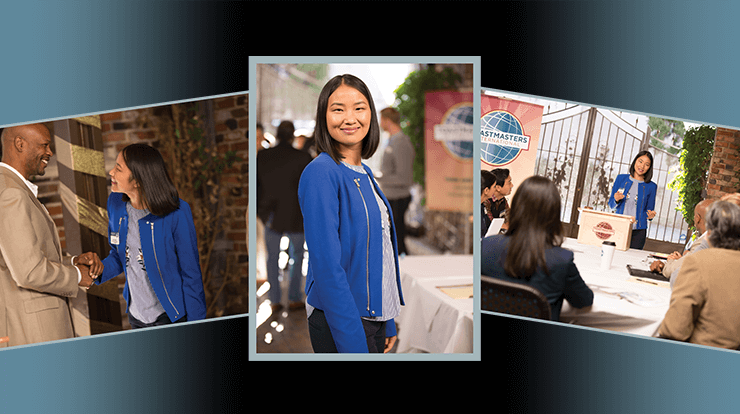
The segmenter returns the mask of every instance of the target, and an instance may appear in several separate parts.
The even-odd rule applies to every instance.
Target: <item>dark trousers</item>
[[[646,237],[647,229],[633,229],[632,231],[630,248],[642,250],[644,246],[646,241]]]
[[[162,313],[154,322],[150,323],[145,323],[133,317],[129,312],[128,317],[132,329],[136,329],[155,326],[167,325],[172,323],[166,313]],[[183,316],[183,317],[175,323],[183,322],[187,322],[187,316]]]
[[[407,252],[405,241],[406,232],[405,221],[405,214],[411,202],[411,196],[398,199],[388,199],[392,212],[396,233],[398,252],[399,255]]]
[[[308,319],[309,333],[313,349],[315,353],[338,353],[338,352],[323,311],[315,308]],[[369,321],[362,318],[363,327],[365,332],[367,344],[370,353],[383,353],[385,346],[385,330],[386,322]]]

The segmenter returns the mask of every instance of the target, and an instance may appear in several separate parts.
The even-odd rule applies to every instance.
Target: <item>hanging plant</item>
[[[689,229],[693,232],[694,228],[694,208],[696,204],[703,200],[702,193],[706,186],[709,167],[713,153],[716,128],[708,125],[693,127],[686,131],[679,157],[679,172],[668,185],[669,189],[678,193],[678,205],[676,209],[682,212],[684,219],[689,225]]]

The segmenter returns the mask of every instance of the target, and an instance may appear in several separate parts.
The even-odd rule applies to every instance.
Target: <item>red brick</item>
[[[123,113],[119,112],[112,112],[114,113],[101,114],[100,117],[101,121],[105,121],[116,120],[121,119]]]
[[[123,141],[125,138],[125,134],[120,132],[114,132],[116,133],[111,133],[103,134],[103,138],[105,142]]]
[[[233,98],[229,97],[230,98],[226,98],[219,100],[216,101],[216,107],[219,109],[224,109],[234,107],[235,105]]]

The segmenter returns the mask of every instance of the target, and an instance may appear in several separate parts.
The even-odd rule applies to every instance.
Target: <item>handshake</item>
[[[98,255],[93,252],[87,252],[74,258],[73,263],[80,271],[81,275],[81,279],[78,285],[87,289],[89,289],[93,284],[95,279],[99,277],[103,272],[104,266]]]

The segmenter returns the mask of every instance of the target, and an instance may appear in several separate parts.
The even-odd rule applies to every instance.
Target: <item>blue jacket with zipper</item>
[[[172,323],[187,315],[188,321],[204,319],[206,315],[205,297],[199,260],[196,235],[191,211],[189,206],[182,198],[178,209],[163,217],[150,214],[138,221],[142,251],[147,270],[147,275],[157,297]],[[128,220],[126,205],[121,193],[113,193],[109,196],[107,205],[109,225],[108,230],[111,249],[107,257],[103,260],[104,268],[103,274],[95,282],[100,284],[126,271],[124,264],[126,263],[125,254]],[[124,285],[123,295],[127,302],[127,313],[130,301],[128,279]]]
[[[647,210],[655,210],[655,201],[657,189],[656,183],[652,182],[647,183],[643,182],[638,184],[638,192],[636,210],[636,217],[637,223],[634,229],[647,229]],[[630,174],[620,174],[615,179],[611,194],[609,201],[609,207],[616,210],[616,214],[623,214],[625,206],[626,197],[618,202],[616,202],[614,197],[619,188],[624,188],[625,197],[628,194],[633,182],[629,178]]]
[[[367,353],[368,349],[361,318],[382,316],[382,237],[381,218],[372,187],[366,176],[336,163],[327,153],[322,153],[304,169],[299,183],[298,196],[304,220],[304,231],[309,254],[309,260],[305,291],[308,304],[324,312],[337,348],[339,352]],[[393,243],[397,282],[401,304],[403,305],[395,232],[389,203],[379,188],[369,167],[363,164],[376,190],[381,196],[391,216],[391,237]],[[395,322],[391,318],[386,325],[386,337],[396,336]]]

